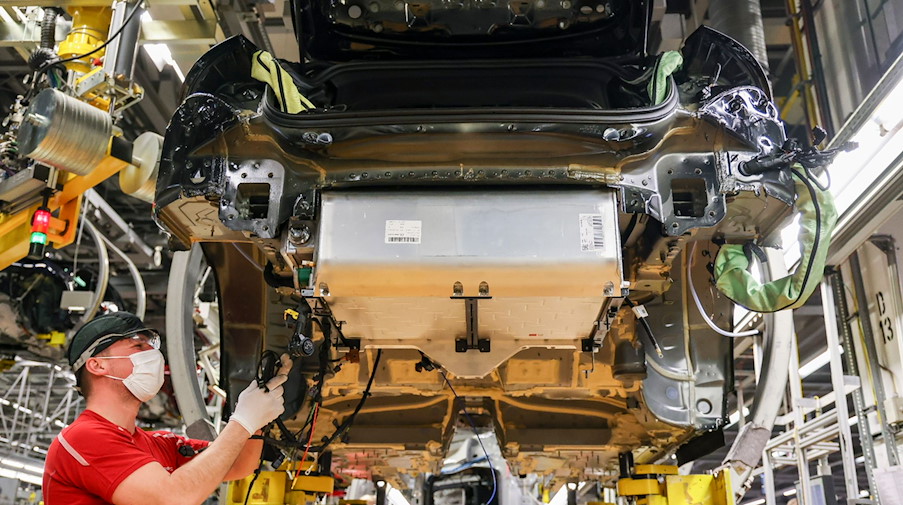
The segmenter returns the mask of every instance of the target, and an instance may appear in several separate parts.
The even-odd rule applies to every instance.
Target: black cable
[[[827,182],[823,185],[815,174],[811,170],[807,165],[801,164],[803,167],[807,176],[808,176],[815,186],[817,186],[822,192],[826,192],[830,189],[831,183],[830,171],[826,169],[821,172],[826,175]]]
[[[798,294],[794,301],[771,312],[778,312],[796,304],[802,296],[809,279],[816,258],[821,237],[821,210],[818,201],[818,195],[809,180],[805,176],[795,169],[791,168],[792,172],[799,177],[806,187],[810,194],[816,215],[816,224],[815,237],[807,266],[806,272]]]
[[[376,374],[381,357],[382,349],[379,349],[377,353],[369,379],[366,387],[359,402],[352,413],[321,446],[317,448],[316,452],[321,453],[333,442],[338,438],[353,424],[354,420],[370,395],[370,391]]]
[[[244,505],[248,505],[249,498],[254,484],[259,476],[262,470],[263,460],[261,456],[261,461],[259,466],[254,472],[255,474],[252,480],[249,484],[248,490],[244,501]]]
[[[55,43],[55,31],[57,22],[57,18],[60,13],[57,7],[44,8],[44,14],[41,25],[41,37],[40,48],[52,50]]]
[[[788,308],[798,303],[809,281],[818,251],[818,247],[820,242],[822,225],[821,218],[821,209],[817,198],[818,196],[812,184],[806,176],[795,169],[791,168],[791,170],[801,181],[806,186],[812,200],[816,215],[816,222],[815,239],[806,266],[806,272],[798,294],[794,300],[782,307],[766,311],[760,311],[749,308],[732,298],[728,297],[732,302],[751,312],[762,313],[774,313]]]
[[[439,370],[439,372],[455,397],[456,401],[460,403],[462,413],[464,414],[470,424],[489,466],[493,481],[493,491],[489,499],[485,505],[491,505],[497,494],[497,483],[495,470],[492,464],[491,459],[487,451],[477,430],[475,423],[467,411],[462,399],[461,399],[443,371]]]
[[[659,357],[663,357],[663,352],[661,348],[657,342],[650,326],[646,320],[646,317],[641,317],[641,316],[634,314],[640,322],[646,333],[648,338]],[[632,310],[637,306],[630,299],[625,297],[624,301]]]
[[[639,213],[634,213],[631,218],[625,231],[623,235],[622,242],[622,246],[626,245],[631,236],[635,229],[639,219]]]
[[[96,48],[89,52],[60,60],[45,63],[37,72],[45,72],[52,67],[64,63],[81,59],[96,53],[103,49],[118,37],[129,23],[140,9],[141,0],[139,0],[134,7],[121,26],[106,41]]]
[[[323,326],[319,320],[309,315],[311,321],[317,323],[324,337],[324,341],[321,347],[320,354],[320,365],[317,376],[314,381],[315,383],[314,387],[316,392],[312,400],[312,404],[306,420],[304,424],[295,434],[295,439],[302,440],[309,437],[301,437],[304,430],[312,423],[314,411],[318,406],[322,406],[322,387],[325,381],[325,378],[328,360],[328,354],[331,341],[329,332],[323,332]]]

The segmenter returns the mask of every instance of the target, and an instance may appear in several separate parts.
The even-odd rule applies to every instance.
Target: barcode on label
[[[421,236],[422,222],[419,220],[387,220],[385,228],[385,244],[421,244]]]
[[[604,219],[602,214],[579,214],[579,226],[581,251],[595,251],[604,249]]]

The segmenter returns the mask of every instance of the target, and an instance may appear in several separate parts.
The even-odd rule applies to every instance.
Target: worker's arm
[[[114,505],[199,505],[209,497],[227,477],[245,452],[253,452],[259,459],[260,449],[259,442],[250,440],[251,435],[284,412],[282,385],[285,381],[292,364],[287,355],[282,355],[282,366],[275,377],[268,382],[266,388],[260,389],[254,382],[240,395],[230,421],[208,448],[171,473],[157,462],[148,463],[134,471],[118,485],[112,496]]]
[[[239,455],[225,476],[224,481],[229,481],[241,479],[251,474],[260,464],[261,453],[263,445],[263,441],[259,439],[249,439],[244,445]],[[262,432],[258,430],[254,435],[260,435]]]
[[[148,463],[132,473],[119,484],[112,496],[114,505],[198,505],[208,498],[219,486],[249,439],[250,434],[240,423],[232,421],[228,423],[213,443],[205,450],[170,474],[159,462]]]

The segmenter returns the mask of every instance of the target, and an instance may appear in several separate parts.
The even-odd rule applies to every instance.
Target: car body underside
[[[348,476],[391,476],[396,472],[437,472],[456,426],[469,425],[464,412],[480,427],[493,429],[513,473],[602,478],[617,466],[617,454],[632,450],[638,461],[653,461],[719,431],[727,421],[726,398],[733,385],[731,341],[709,329],[694,305],[690,281],[712,319],[726,329],[732,322],[734,304],[713,288],[709,266],[719,245],[764,237],[787,216],[794,199],[793,182],[781,172],[745,176],[743,162],[775,153],[786,140],[766,79],[748,51],[727,37],[704,27],[685,43],[680,71],[657,72],[661,58],[626,53],[562,57],[534,47],[487,59],[449,53],[429,60],[427,49],[410,50],[407,58],[334,59],[328,64],[286,64],[300,90],[316,107],[294,115],[282,111],[274,91],[250,77],[256,48],[240,37],[214,47],[188,74],[184,101],[166,130],[154,215],[182,248],[199,242],[216,277],[221,326],[222,387],[234,397],[255,376],[261,351],[297,349],[299,334],[315,345],[297,355],[287,391],[286,426],[300,429],[315,408],[314,447],[351,416],[354,424],[329,446],[334,469]],[[661,100],[650,96],[649,88],[665,83]],[[647,332],[637,319],[646,310]],[[381,26],[394,27],[388,13]]]

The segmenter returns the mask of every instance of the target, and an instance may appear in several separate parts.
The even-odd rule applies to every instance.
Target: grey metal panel
[[[647,320],[663,351],[663,357],[659,357],[646,345],[647,377],[643,382],[643,395],[646,405],[656,418],[674,425],[711,429],[721,425],[725,414],[724,396],[732,373],[727,357],[731,355],[732,341],[707,328],[690,298],[689,287],[685,280],[687,271],[684,256],[689,253],[687,248],[674,262],[676,267],[671,270],[671,277],[674,281],[673,287],[661,297],[645,304],[650,316]],[[728,300],[713,290],[706,289],[700,294],[716,323],[728,329],[732,306]],[[705,263],[710,259],[703,255],[704,250],[697,250],[693,268],[694,282],[698,290],[709,285]]]
[[[328,293],[326,298],[336,317],[345,322],[344,335],[361,339],[364,346],[416,348],[438,359],[447,370],[458,377],[482,377],[522,349],[537,346],[577,349],[581,340],[593,334],[595,321],[607,296],[620,295],[622,279],[616,197],[612,190],[491,191],[329,192],[323,195],[315,285],[318,294]],[[460,282],[465,296],[478,296],[480,283],[488,283],[489,297],[478,300],[478,338],[491,340],[491,351],[476,356],[454,352],[454,339],[466,337],[467,324],[464,300],[452,298],[455,282]],[[410,233],[410,243],[386,243],[386,221],[418,221],[420,234]],[[581,215],[596,215],[596,250],[581,244]]]
[[[372,192],[324,193],[317,264],[316,282],[328,284],[330,296],[450,297],[456,282],[462,282],[464,295],[475,296],[481,282],[487,282],[492,297],[601,297],[607,285],[619,293],[622,278],[615,192],[608,190],[555,191]],[[419,222],[420,232],[411,234],[411,243],[388,243],[386,235],[389,221]],[[599,215],[596,249],[590,250],[581,246],[581,215]]]

